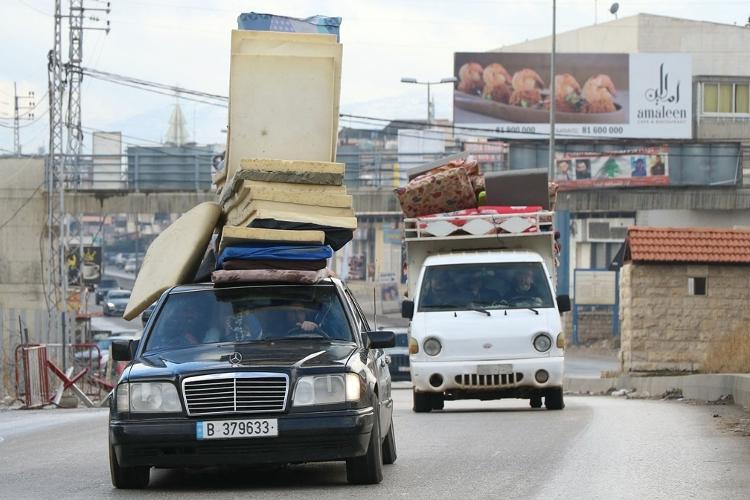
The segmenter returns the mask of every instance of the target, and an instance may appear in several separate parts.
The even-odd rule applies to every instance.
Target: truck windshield
[[[342,305],[334,286],[256,286],[218,289],[186,291],[171,294],[162,307],[147,340],[146,352],[202,344],[233,342],[263,342],[275,340],[314,339],[353,342],[353,335]]]
[[[487,263],[429,266],[425,270],[419,297],[419,311],[447,311],[487,309],[552,308],[554,304],[548,282],[542,264],[538,262],[517,262],[515,263]]]

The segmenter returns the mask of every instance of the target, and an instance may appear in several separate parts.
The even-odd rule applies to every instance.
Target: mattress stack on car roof
[[[341,46],[333,35],[321,35],[244,31],[234,31],[232,37],[232,53],[230,82],[229,133],[224,178],[220,180],[219,203],[222,209],[222,222],[212,243],[216,257],[211,279],[218,284],[243,280],[312,282],[327,275],[326,262],[334,253],[352,239],[356,223],[351,197],[343,185],[344,165],[335,161],[338,124],[338,105],[340,90]],[[206,256],[210,264],[210,247]]]
[[[203,203],[187,213],[152,243],[137,279],[125,317],[133,318],[170,286],[211,279],[216,283],[243,281],[314,282],[329,274],[325,264],[332,254],[351,240],[356,224],[351,198],[343,185],[344,165],[336,162],[342,47],[335,35],[234,30],[231,42],[229,121],[226,153],[220,169],[213,177],[219,203]]]

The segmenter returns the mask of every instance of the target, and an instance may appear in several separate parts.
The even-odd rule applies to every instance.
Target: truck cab
[[[410,319],[410,361],[415,413],[443,408],[445,400],[471,399],[490,400],[505,398],[528,399],[532,407],[556,410],[564,409],[563,392],[564,335],[560,315],[570,307],[568,296],[555,297],[553,241],[551,232],[541,226],[531,233],[493,233],[492,237],[467,235],[430,237],[428,232],[407,232],[407,250],[409,258],[409,279],[409,292],[413,300],[404,302],[403,315]],[[410,227],[428,229],[429,223],[413,222]]]

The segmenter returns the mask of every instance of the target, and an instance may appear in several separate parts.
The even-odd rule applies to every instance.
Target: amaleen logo
[[[680,81],[678,80],[673,90],[670,88],[669,73],[665,72],[664,63],[660,63],[658,86],[647,89],[645,93],[646,100],[653,103],[655,107],[649,108],[645,108],[637,110],[637,118],[641,120],[654,120],[665,119],[674,120],[687,119],[687,110],[683,108],[679,109],[672,108],[680,102]]]

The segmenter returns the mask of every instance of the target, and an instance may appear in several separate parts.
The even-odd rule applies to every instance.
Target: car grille
[[[285,410],[289,383],[289,378],[286,374],[274,373],[246,372],[235,372],[192,377],[186,378],[183,382],[183,395],[188,415],[205,415],[235,413],[258,413],[281,412]]]
[[[455,382],[460,385],[468,387],[499,387],[516,384],[523,379],[523,373],[513,373],[509,374],[497,374],[489,375],[467,374],[455,375]]]

